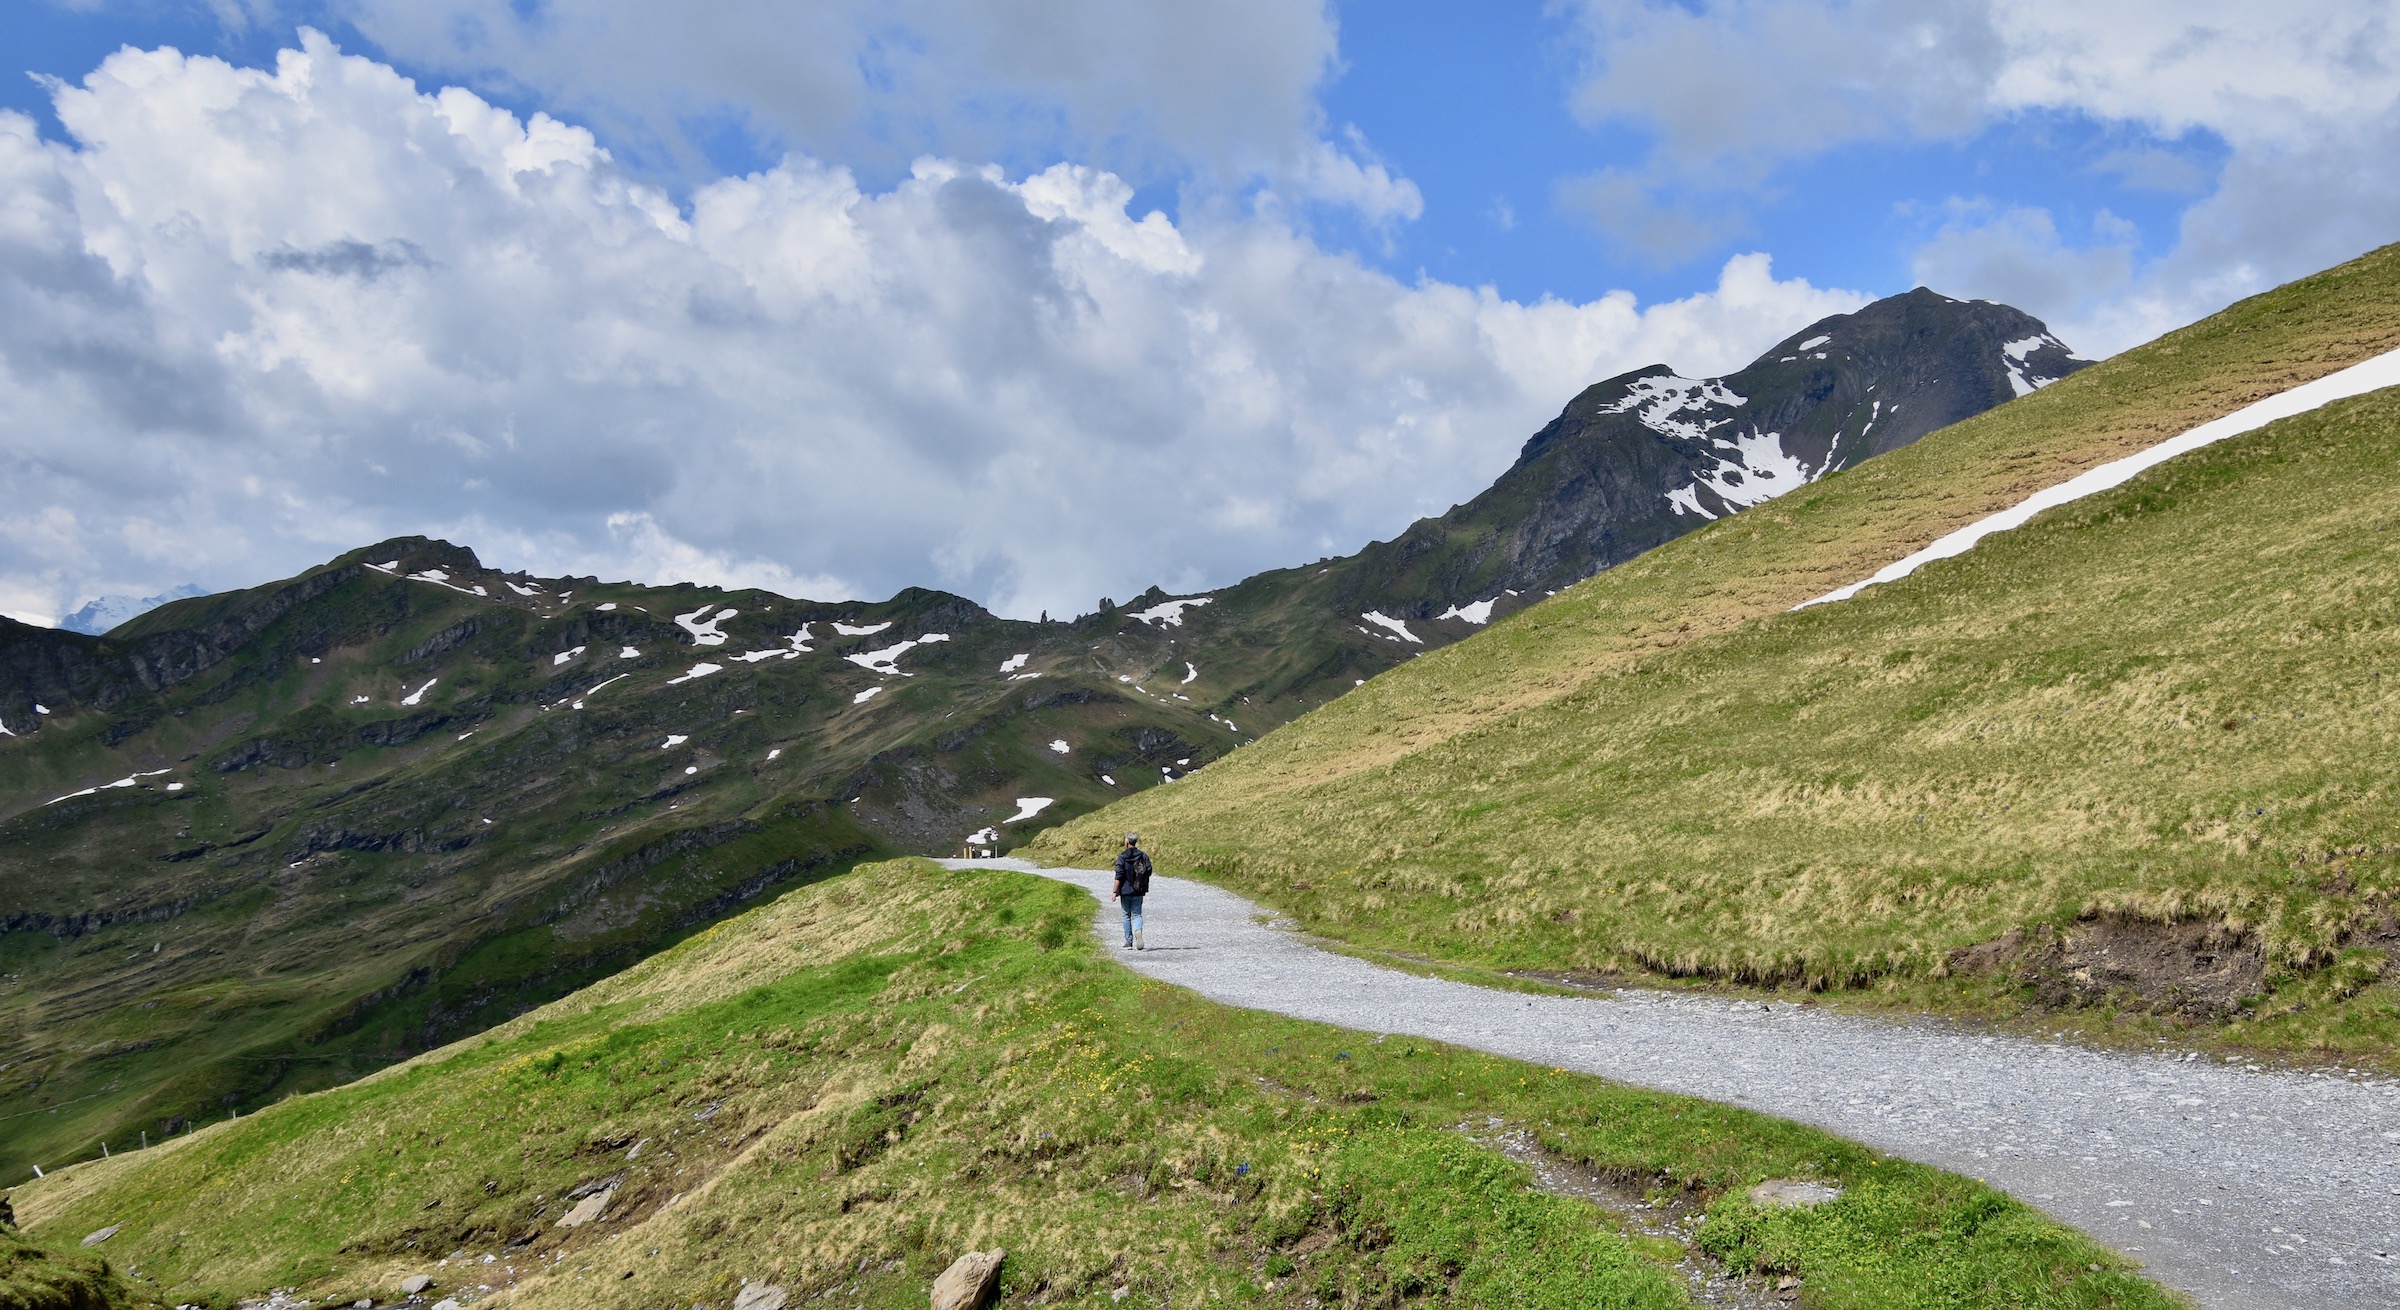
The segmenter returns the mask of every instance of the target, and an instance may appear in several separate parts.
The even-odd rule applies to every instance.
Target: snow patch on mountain
[[[140,779],[159,776],[171,772],[171,768],[145,772],[138,772],[121,779],[87,788],[58,797],[44,804],[46,806],[81,797],[94,795],[103,790],[130,788],[136,786]]]
[[[1145,610],[1132,613],[1128,617],[1148,624],[1164,627],[1180,627],[1184,610],[1207,605],[1213,600],[1213,596],[1201,596],[1192,598],[1169,600]]]
[[[1000,665],[999,672],[1003,674],[1013,673],[1022,668],[1029,659],[1029,653],[1020,653],[1011,656]]]
[[[1689,513],[1712,519],[1720,517],[1704,507],[1697,493],[1704,486],[1725,503],[1738,509],[1756,505],[1805,485],[1817,475],[1803,462],[1783,448],[1781,434],[1753,432],[1729,440],[1719,438],[1712,444],[1723,453],[1713,455],[1714,468],[1697,474],[1693,483],[1668,493],[1666,498],[1678,513]]]
[[[2062,375],[2045,375],[2038,366],[2029,362],[2029,356],[2045,347],[2053,347],[2065,353],[2067,347],[2051,335],[2042,334],[2006,343],[2002,346],[2003,359],[2013,393],[2020,398],[2059,380]]]
[[[439,682],[438,677],[429,680],[421,686],[401,699],[400,704],[405,707],[413,707],[419,704],[426,692]]]
[[[678,685],[711,675],[722,670],[723,666],[718,664],[703,662],[694,665],[686,674],[668,680],[665,685]]]
[[[1035,817],[1054,802],[1054,798],[1040,797],[1015,798],[1019,810],[1002,823],[1014,823]]]
[[[723,609],[710,616],[713,605],[705,605],[691,613],[676,616],[673,621],[692,635],[696,645],[713,646],[723,645],[729,638],[720,629],[722,624],[738,615],[741,611],[731,608]]]
[[[1378,611],[1369,611],[1362,615],[1363,619],[1382,628],[1395,635],[1389,638],[1415,644],[1422,644],[1421,639],[1407,628],[1406,624],[1401,620],[1385,615]]]
[[[1712,520],[1720,517],[1706,508],[1699,501],[1697,483],[1667,492],[1666,498],[1672,508],[1679,514],[1688,513]]]
[[[837,634],[844,636],[868,636],[877,634],[886,630],[893,626],[891,621],[861,626],[855,626],[835,620],[832,625]]]
[[[1702,414],[1710,408],[1739,408],[1748,402],[1716,379],[1689,379],[1667,373],[1635,378],[1622,401],[1600,408],[1603,413],[1635,412],[1636,418],[1645,426],[1664,435],[1695,441],[1705,439],[1710,432],[1734,421],[1731,414],[1714,419],[1677,417],[1686,414]]]
[[[911,640],[904,640],[888,647],[842,657],[847,661],[881,675],[915,676],[896,668],[896,660],[908,651],[926,645],[951,640],[948,634],[930,633]]]
[[[1488,623],[1497,597],[1460,606],[1454,605],[1435,618],[1440,619],[1460,619],[1472,625],[1481,626]]]

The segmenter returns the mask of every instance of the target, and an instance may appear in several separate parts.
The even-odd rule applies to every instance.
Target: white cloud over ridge
[[[2062,114],[2122,129],[2146,141],[2110,152],[2092,167],[2156,192],[2199,192],[2165,253],[2141,259],[2123,221],[2102,212],[2087,230],[2062,231],[2055,215],[1979,196],[1954,197],[1939,231],[1913,259],[1917,279],[1955,294],[2003,299],[2043,317],[2086,353],[2107,354],[2208,313],[2237,298],[2400,238],[2400,174],[2372,162],[2400,157],[2400,15],[2376,0],[2134,0],[2098,5],[2079,0],[1704,0],[1580,0],[1573,8],[1590,56],[1573,101],[1586,120],[1641,123],[1657,136],[1648,160],[1565,188],[1615,240],[1671,258],[1680,253],[1677,209],[1699,207],[1722,226],[1737,219],[1746,193],[1784,166],[1856,143],[1961,140],[2019,115]],[[2195,131],[2215,139],[2229,153],[2213,177],[2176,146]]]
[[[162,51],[123,51],[54,100],[71,142],[42,141],[29,119],[0,114],[0,468],[0,610],[53,616],[93,593],[250,584],[396,532],[449,535],[504,566],[879,596],[909,584],[949,587],[1010,613],[1073,612],[1153,582],[1192,589],[1359,544],[1479,490],[1579,386],[1657,360],[1700,374],[1732,369],[1790,330],[1865,298],[1774,278],[1763,255],[1733,259],[1711,291],[1644,308],[1622,292],[1586,304],[1509,302],[1488,289],[1400,281],[1321,247],[1268,212],[1190,217],[1127,213],[1132,188],[1109,172],[1064,164],[1023,177],[931,159],[881,193],[808,156],[697,188],[686,207],[628,178],[583,129],[538,114],[524,122],[460,88],[431,92],[310,32],[268,72]],[[1363,171],[1351,182],[1404,217],[1394,179]]]

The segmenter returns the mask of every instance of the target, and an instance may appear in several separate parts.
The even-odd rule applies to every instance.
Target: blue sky
[[[2021,112],[1936,141],[1860,141],[1778,167],[1731,203],[1711,197],[1723,233],[1666,254],[1609,236],[1563,194],[1580,175],[1644,160],[1658,139],[1639,122],[1578,122],[1569,100],[1586,58],[1573,22],[1555,4],[1356,0],[1334,9],[1340,52],[1318,95],[1325,126],[1337,138],[1354,129],[1369,150],[1417,187],[1425,207],[1414,221],[1374,224],[1336,207],[1306,215],[1314,234],[1397,275],[1495,287],[1511,299],[1589,299],[1623,287],[1650,301],[1708,287],[1728,254],[1769,250],[1781,274],[1885,295],[1916,284],[1911,253],[1934,237],[1959,202],[2039,207],[2069,233],[2090,233],[2106,217],[2128,225],[2137,259],[2152,260],[2172,248],[2181,212],[2213,187],[2227,150],[2214,134],[2198,127],[2169,137],[2147,124],[2060,110]],[[81,7],[45,0],[11,0],[5,51],[18,70],[73,81],[121,45],[172,47],[265,66],[303,23],[323,29],[352,51],[373,54],[429,86],[456,79],[458,69],[423,65],[380,44],[335,6],[295,5],[230,23],[211,5],[163,0]],[[771,165],[787,149],[814,144],[748,119],[732,101],[677,121],[698,160],[671,157],[642,136],[595,123],[602,140],[639,171],[681,192],[710,172],[745,172]],[[991,156],[1015,172],[1056,163],[1062,140],[1039,125],[1014,131]],[[31,77],[8,79],[2,101],[59,131],[46,88]],[[1174,208],[1180,179],[1171,165],[1136,174],[1136,207]],[[468,79],[484,96],[523,114],[558,108],[526,89],[486,75]],[[2107,169],[2106,161],[2130,151],[2153,151],[2177,161],[2166,182]],[[873,185],[901,176],[906,158],[863,151],[845,160]]]
[[[31,205],[0,248],[0,464],[24,493],[0,517],[0,611],[43,619],[98,594],[246,584],[398,531],[449,534],[510,565],[877,596],[913,583],[952,587],[1010,613],[1073,612],[1096,594],[1214,586],[1261,567],[1353,548],[1479,491],[1580,385],[1649,362],[1723,372],[1806,322],[1915,285],[2016,304],[2099,356],[2400,236],[2400,178],[2361,162],[2400,157],[2400,39],[2387,5],[2335,0],[2262,7],[2233,0],[1553,0],[1546,4],[1285,0],[728,0],[703,8],[624,0],[6,0],[0,90],[0,182]],[[1156,528],[1125,542],[1089,507],[1133,498]]]

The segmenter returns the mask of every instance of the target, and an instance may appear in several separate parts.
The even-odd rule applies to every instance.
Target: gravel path
[[[2145,1263],[2153,1276],[2210,1307],[2400,1307],[2400,1083],[2244,1069],[2178,1055],[2126,1055],[1973,1032],[1938,1021],[1891,1022],[1796,1006],[1625,990],[1580,997],[1528,996],[1410,975],[1322,949],[1268,922],[1257,905],[1213,886],[1160,876],[1149,894],[1148,952],[1118,954],[1133,969],[1224,1003],[1372,1032],[1400,1033],[1726,1103],[1821,1127],[1902,1156],[1984,1179]],[[1098,927],[1113,951],[1121,938],[1105,872],[994,862],[1082,886],[1102,900]]]

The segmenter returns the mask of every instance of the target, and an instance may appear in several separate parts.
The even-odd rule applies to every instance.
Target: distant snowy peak
[[[139,598],[123,595],[108,595],[93,599],[58,623],[61,629],[90,635],[103,635],[112,629],[136,617],[171,601],[205,594],[196,585],[185,584],[162,594]]]

